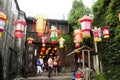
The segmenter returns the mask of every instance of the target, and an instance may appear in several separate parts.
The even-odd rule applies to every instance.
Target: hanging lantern
[[[58,40],[59,42],[59,43],[60,46],[58,47],[63,48],[64,48],[64,43],[65,39],[62,37]]]
[[[34,40],[33,38],[27,38],[27,44],[33,44]]]
[[[24,36],[24,31],[26,26],[26,22],[22,20],[17,20],[14,22],[15,28],[15,32],[14,37],[17,38],[23,38]]]
[[[109,38],[109,33],[110,35],[109,30],[109,28],[105,26],[104,28],[103,26],[103,34],[104,38]]]
[[[80,19],[79,20],[81,24],[81,26],[83,38],[87,38],[90,37],[90,33],[91,27],[92,18],[86,15],[85,15]]]
[[[58,39],[58,34],[59,32],[55,26],[51,26],[51,29],[49,33],[50,34],[51,44],[56,44]]]
[[[80,43],[75,43],[75,47],[78,48],[80,47]]]
[[[82,30],[78,29],[74,30],[74,40],[75,46],[76,48],[80,47],[80,42],[82,42]]]
[[[14,22],[15,28],[16,33],[17,31],[20,32],[24,32],[26,26],[26,22],[22,20],[17,20]]]
[[[0,12],[0,39],[2,35],[3,30],[4,32],[4,27],[8,19],[6,15],[2,12]]]
[[[94,41],[96,42],[98,42],[102,41],[101,36],[102,36],[101,29],[101,28],[94,27],[93,33],[94,35]]]
[[[41,52],[45,52],[46,48],[45,50],[45,47],[42,47],[41,50]]]
[[[46,20],[42,17],[44,16],[40,15],[36,17],[36,22],[34,23],[36,23],[35,27],[36,25],[36,30],[38,33],[38,37],[42,37],[44,33],[46,25]]]
[[[21,32],[17,31],[16,33],[15,31],[14,37],[17,38],[23,38],[24,36],[23,32]]]
[[[45,46],[46,41],[47,37],[43,36],[41,37],[42,41],[42,46]]]
[[[82,42],[82,30],[78,29],[77,28],[74,32],[74,43],[78,43]]]

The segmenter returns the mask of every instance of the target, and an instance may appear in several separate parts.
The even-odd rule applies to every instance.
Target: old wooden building
[[[8,19],[7,23],[4,27],[4,32],[3,30],[2,37],[0,39],[0,65],[1,63],[0,70],[1,80],[14,80],[12,79],[16,76],[21,76],[22,62],[22,58],[23,52],[25,45],[24,47],[25,41],[25,35],[23,39],[21,39],[21,41],[18,40],[14,38],[15,29],[14,25],[14,21],[20,19],[25,21],[26,16],[25,14],[19,7],[17,0],[0,0],[0,11],[4,13],[7,17]],[[18,46],[18,41],[21,44],[19,45]],[[22,40],[22,44],[21,42]]]
[[[32,45],[27,44],[27,41],[26,44],[25,53],[24,58],[25,56],[24,61],[25,59],[24,67],[26,72],[28,76],[34,76],[36,73],[36,62],[35,64],[36,59],[40,56],[42,56],[44,60],[45,63],[47,60],[50,56],[50,55],[55,56],[57,55],[60,56],[60,60],[63,72],[65,69],[67,72],[68,66],[69,68],[74,67],[70,65],[74,65],[71,63],[74,63],[74,58],[70,58],[75,56],[66,57],[67,53],[71,52],[74,49],[68,49],[67,46],[64,46],[64,48],[59,48],[59,42],[58,42],[55,44],[51,44],[51,41],[49,36],[48,35],[52,25],[56,26],[58,28],[56,29],[60,31],[60,34],[69,34],[72,29],[71,28],[68,24],[69,23],[65,20],[60,20],[50,19],[46,19],[46,24],[47,24],[46,28],[44,32],[44,36],[47,37],[45,46],[43,48],[42,44],[42,40],[41,37],[38,37],[38,33],[35,29],[35,23],[36,19],[33,17],[29,17],[26,19],[27,23],[28,27],[27,25],[26,41],[28,37],[29,38],[35,39],[34,40]],[[44,53],[41,53],[41,50],[44,48],[45,52],[44,50]],[[47,52],[45,51],[50,50]]]

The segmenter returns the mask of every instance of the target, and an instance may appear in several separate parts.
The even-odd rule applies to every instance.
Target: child
[[[76,73],[76,77],[75,80],[82,80],[83,76],[84,76],[82,71],[81,67],[78,67],[78,69]]]
[[[82,80],[83,76],[83,73],[82,72],[78,72],[77,71],[75,80]]]

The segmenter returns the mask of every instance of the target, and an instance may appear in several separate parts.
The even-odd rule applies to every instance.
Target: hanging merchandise
[[[90,33],[91,27],[92,18],[86,15],[85,15],[80,19],[79,20],[81,24],[81,26],[83,38],[87,38],[90,37]]]
[[[36,30],[38,33],[38,37],[42,37],[44,33],[46,25],[46,21],[42,15],[40,15],[36,17],[36,23],[35,21]]]
[[[42,41],[42,46],[45,46],[46,41],[47,37],[43,36],[41,37]]]
[[[75,46],[76,48],[80,47],[80,42],[82,42],[82,30],[78,29],[74,30],[74,40]]]
[[[97,42],[103,41],[102,40],[101,36],[102,38],[101,28],[94,27],[93,33],[94,35],[94,41]]]
[[[7,22],[8,19],[6,15],[2,12],[0,12],[0,39],[2,36],[2,32],[4,31],[4,27]]]
[[[51,44],[56,44],[58,39],[59,32],[55,26],[51,26],[51,30],[49,32],[50,37],[51,41]]]
[[[24,33],[26,25],[26,22],[22,20],[17,20],[14,22],[15,28],[15,32],[14,37],[17,38],[23,38],[24,37]]]
[[[59,41],[59,46],[60,48],[64,48],[64,44],[65,40],[62,36],[58,41]]]

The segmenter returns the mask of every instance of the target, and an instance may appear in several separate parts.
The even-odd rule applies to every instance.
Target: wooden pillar
[[[82,68],[84,69],[85,62],[84,57],[84,50],[82,50],[82,62],[83,60]]]
[[[97,42],[93,42],[95,43],[95,52],[97,53],[96,58],[96,71],[99,75],[99,62],[98,55]]]
[[[89,73],[88,79],[90,80],[90,73],[91,67],[90,63],[91,65],[90,58],[90,50],[88,50],[88,66],[89,70],[88,73],[89,71],[88,75]]]

